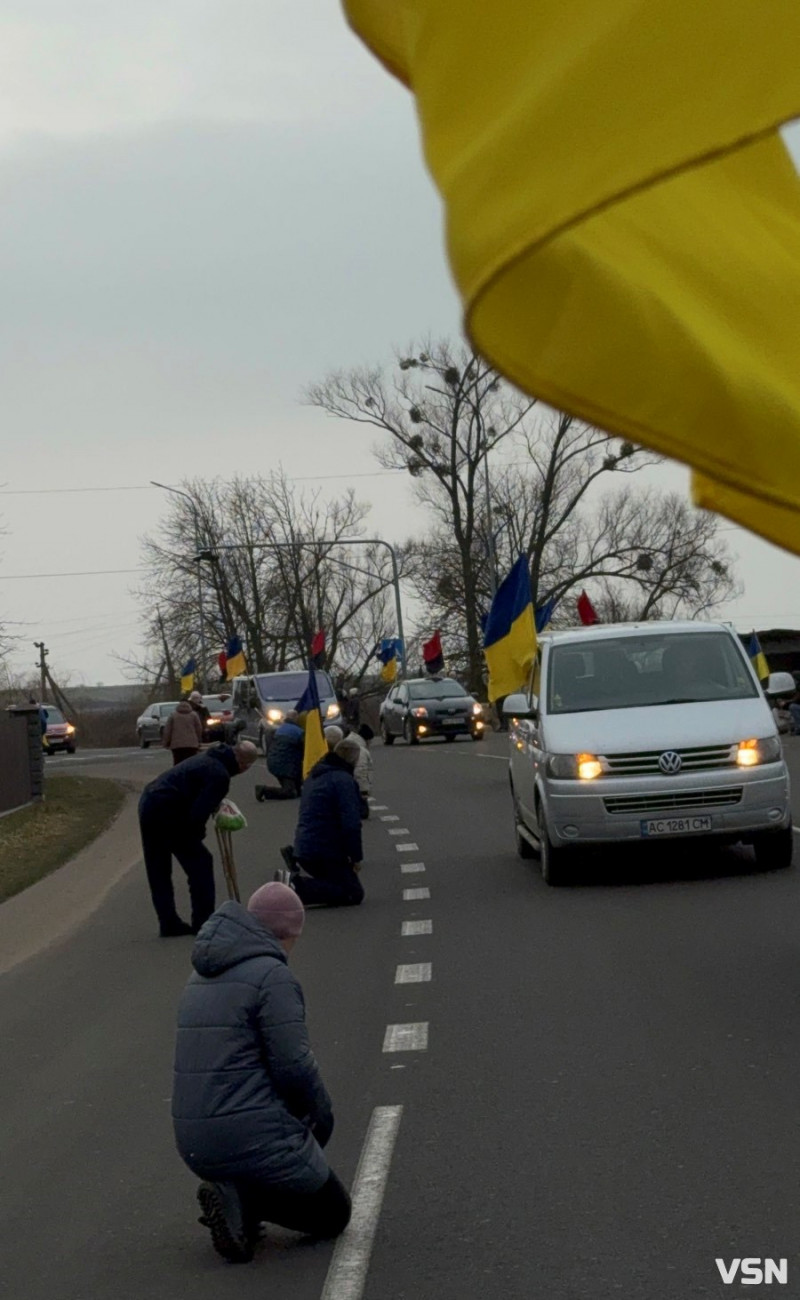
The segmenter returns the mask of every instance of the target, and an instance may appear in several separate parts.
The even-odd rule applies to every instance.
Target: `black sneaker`
[[[173,922],[160,925],[160,937],[164,938],[175,937],[180,937],[195,934],[194,928],[179,917]]]
[[[209,1229],[214,1248],[220,1256],[233,1263],[251,1262],[253,1255],[253,1246],[245,1227],[242,1205],[235,1185],[227,1182],[203,1182],[198,1189],[197,1198],[203,1213],[200,1222]]]
[[[255,796],[257,801],[261,802],[267,800],[266,786],[262,784],[255,786]]]

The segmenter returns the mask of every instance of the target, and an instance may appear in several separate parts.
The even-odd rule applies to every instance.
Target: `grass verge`
[[[113,780],[76,776],[47,776],[44,802],[0,818],[0,902],[18,893],[63,865],[107,828],[120,809],[126,794],[126,788]]]

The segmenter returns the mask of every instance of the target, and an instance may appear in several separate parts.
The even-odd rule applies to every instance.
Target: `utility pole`
[[[152,480],[152,484],[175,495],[181,496],[189,502],[192,512],[194,527],[194,538],[197,566],[197,600],[199,627],[199,648],[200,660],[198,677],[202,691],[207,690],[207,654],[205,636],[205,617],[203,605],[203,586],[199,558],[201,547],[200,524],[199,512],[197,502],[191,494],[183,490]]]
[[[39,657],[38,666],[40,674],[40,704],[45,701],[48,672],[46,661],[49,652],[43,641],[34,642],[35,647],[39,650]]]

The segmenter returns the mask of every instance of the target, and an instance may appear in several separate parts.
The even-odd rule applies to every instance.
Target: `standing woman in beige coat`
[[[181,701],[168,719],[164,730],[163,746],[172,750],[173,766],[198,753],[202,739],[202,723],[198,714],[187,701]]]

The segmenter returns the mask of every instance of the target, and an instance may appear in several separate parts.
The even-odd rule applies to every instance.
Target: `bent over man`
[[[173,937],[197,932],[214,910],[215,892],[212,855],[203,843],[208,819],[228,792],[232,776],[247,770],[259,754],[254,744],[245,740],[234,747],[220,745],[183,761],[148,784],[139,801],[139,820],[147,878],[162,937]],[[187,924],[177,913],[172,880],[172,856],[177,859],[187,876],[192,911],[191,924]]]

